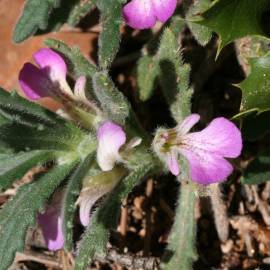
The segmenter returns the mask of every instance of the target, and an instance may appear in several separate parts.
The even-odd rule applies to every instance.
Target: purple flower
[[[208,184],[222,181],[232,173],[234,167],[224,158],[235,158],[240,155],[242,148],[242,140],[240,131],[232,122],[222,117],[214,119],[206,128],[199,132],[189,132],[192,127],[199,121],[200,117],[198,114],[193,114],[188,117],[180,124],[173,129],[165,130],[158,130],[153,145],[156,152],[161,158],[165,159],[168,167],[172,174],[178,175],[180,171],[178,163],[178,155],[183,155],[189,163],[191,180],[203,184]]]
[[[61,193],[57,192],[53,197],[52,201],[51,202],[47,207],[44,213],[38,215],[37,219],[38,223],[42,230],[45,241],[48,248],[50,250],[54,251],[63,248],[64,244],[64,237],[62,227],[61,206],[61,200],[62,198]]]
[[[104,171],[108,171],[112,170],[116,162],[124,162],[119,152],[121,147],[126,143],[126,135],[122,127],[110,121],[105,121],[98,129],[97,134],[98,140],[97,157],[97,161],[100,167]],[[135,147],[141,143],[141,138],[134,137],[125,147],[126,152]]]
[[[58,96],[61,92],[73,95],[66,81],[67,67],[62,57],[58,54],[52,50],[47,48],[43,48],[36,52],[33,56],[37,66],[30,63],[25,64],[20,72],[19,77],[19,83],[23,91],[28,98],[32,100],[36,100],[41,98],[50,96],[53,97]]]
[[[162,22],[166,22],[170,18],[174,12],[177,4],[177,0],[133,0],[124,6],[123,11],[123,15],[126,22],[129,26],[135,29],[145,29],[150,28],[154,26],[157,20]]]

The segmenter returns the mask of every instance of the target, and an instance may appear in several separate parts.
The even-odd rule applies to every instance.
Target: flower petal
[[[133,0],[124,6],[123,11],[123,16],[127,24],[131,27],[135,29],[145,29],[150,28],[154,26],[156,22],[156,18],[154,12],[153,6],[151,0]]]
[[[154,10],[154,13],[158,20],[159,20],[162,22],[166,22],[173,14],[176,8],[177,4],[177,0],[147,0],[152,2]]]
[[[90,193],[86,193],[86,192],[80,197],[78,202],[80,205],[80,209],[79,213],[81,224],[86,227],[87,226],[89,225],[90,221],[90,214],[91,210],[95,203],[100,197],[106,193],[105,191],[104,194],[94,194],[94,193],[90,191]]]
[[[37,67],[30,63],[26,63],[20,72],[19,77],[19,83],[21,88],[27,97],[32,100],[36,100],[42,98],[42,97],[46,97],[51,95],[51,90],[53,89],[53,85],[52,83],[46,75],[39,69]]]
[[[172,153],[170,153],[167,157],[167,165],[171,173],[176,176],[179,175],[180,171],[178,162],[177,157],[178,156]]]
[[[91,210],[94,205],[98,200],[99,199],[107,193],[112,190],[116,183],[112,183],[112,184],[96,186],[95,187],[91,187],[87,190],[83,190],[78,200],[79,206],[80,204],[80,209],[79,213],[81,224],[84,226],[88,226],[90,222],[91,217],[90,214]]]
[[[199,132],[190,133],[186,135],[184,140],[186,144],[192,145],[194,149],[195,148],[201,149],[201,150],[214,153],[214,154],[219,155],[225,157],[234,158],[239,156],[241,152],[242,148],[242,142],[241,133],[239,129],[230,121],[222,117],[213,120],[206,128]]]
[[[47,48],[43,48],[39,50],[33,55],[33,57],[35,61],[40,67],[49,77],[53,82],[57,82],[66,81],[67,67],[62,57],[58,54],[52,50]]]
[[[115,162],[121,159],[119,152],[120,147],[126,142],[126,135],[122,128],[118,125],[114,124],[113,122],[107,121],[100,126],[98,130],[98,135],[97,133],[98,138],[97,161],[100,167],[103,171],[107,171],[111,170],[114,166]]]
[[[197,150],[184,148],[181,148],[180,153],[187,158],[190,168],[190,175],[192,180],[201,184],[209,184],[219,182],[226,179],[232,172],[233,168],[231,164],[221,156],[201,150]]]
[[[76,80],[75,84],[74,91],[75,96],[81,99],[82,100],[87,100],[85,93],[86,82],[86,78],[85,76],[81,76]]]
[[[58,250],[64,247],[64,237],[62,229],[61,204],[57,202],[56,204],[54,200],[53,200],[50,205],[51,206],[48,206],[44,214],[39,214],[37,219],[38,223],[41,227],[44,237],[47,246],[49,250]]]
[[[200,118],[200,115],[198,114],[191,114],[183,120],[183,122],[176,127],[178,135],[179,136],[181,136],[187,134],[194,125],[199,122]]]

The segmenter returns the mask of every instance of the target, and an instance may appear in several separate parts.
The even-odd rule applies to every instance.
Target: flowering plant
[[[47,248],[52,251],[63,249],[76,253],[75,270],[85,270],[96,255],[106,255],[110,231],[117,229],[120,206],[130,193],[147,178],[156,177],[160,183],[165,175],[178,187],[180,196],[175,198],[175,217],[160,264],[161,269],[191,269],[196,258],[195,245],[195,208],[198,195],[202,189],[210,190],[230,179],[236,182],[233,172],[252,182],[255,160],[250,167],[239,169],[239,161],[243,152],[245,132],[241,133],[240,126],[244,131],[250,118],[269,111],[269,98],[265,90],[269,83],[270,60],[268,54],[258,57],[248,66],[245,55],[240,51],[237,55],[239,63],[248,68],[250,73],[245,80],[239,75],[235,81],[224,80],[216,86],[211,85],[213,76],[219,71],[217,65],[226,58],[222,53],[230,48],[225,46],[233,41],[252,36],[267,36],[256,20],[250,24],[251,12],[257,18],[270,8],[269,3],[263,0],[255,1],[255,10],[250,1],[238,0],[244,12],[233,19],[237,29],[228,29],[227,25],[230,13],[235,10],[236,1],[219,0],[212,4],[207,1],[201,1],[153,0],[109,0],[69,1],[43,0],[37,8],[35,1],[27,0],[22,14],[14,30],[14,42],[20,42],[32,35],[39,34],[38,30],[50,31],[53,24],[60,25],[66,22],[75,28],[86,15],[97,8],[99,12],[101,31],[98,38],[98,60],[96,64],[77,49],[55,39],[47,39],[43,48],[33,52],[33,61],[27,59],[19,72],[18,81],[22,94],[0,90],[0,188],[4,193],[29,170],[38,165],[46,170],[36,175],[32,181],[21,186],[0,211],[0,270],[6,270],[12,262],[17,251],[22,251],[28,227],[40,227]],[[58,110],[52,111],[37,104],[46,97],[58,102]],[[138,40],[139,51],[133,52],[123,41]],[[241,88],[243,92],[242,99],[229,91],[233,86],[235,93]],[[262,52],[265,47],[265,40],[255,41]],[[84,232],[78,241],[74,233],[80,227]],[[216,226],[221,242],[226,238]],[[216,209],[215,198],[210,194],[215,214]],[[219,35],[219,39],[212,35],[213,31]],[[115,74],[124,79],[124,84]],[[140,33],[146,36],[140,40]],[[192,42],[187,38],[192,34]],[[219,105],[215,95],[221,100]],[[269,128],[263,131],[268,134]],[[63,19],[64,13],[69,15]],[[254,52],[252,45],[250,51]]]

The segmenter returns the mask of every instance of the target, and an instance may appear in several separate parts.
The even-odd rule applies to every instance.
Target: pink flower
[[[20,72],[19,77],[19,83],[23,91],[27,97],[31,100],[37,100],[43,97],[51,97],[62,100],[69,100],[67,101],[76,100],[87,101],[85,94],[86,77],[82,76],[76,79],[74,93],[71,90],[66,80],[67,72],[67,67],[65,63],[63,58],[58,54],[52,50],[47,48],[42,48],[36,52],[33,56],[37,66],[30,63],[25,64]]]
[[[126,22],[129,26],[135,29],[145,29],[150,28],[154,26],[157,20],[162,22],[166,22],[170,18],[174,12],[177,4],[177,0],[133,0],[124,6],[123,11],[123,15]]]
[[[241,133],[237,127],[230,121],[222,117],[214,119],[206,128],[199,132],[189,132],[192,127],[199,121],[200,117],[198,114],[193,114],[188,117],[180,124],[173,129],[165,130],[158,130],[153,145],[156,152],[161,158],[165,159],[168,167],[172,174],[178,175],[180,171],[178,161],[178,155],[183,155],[189,163],[191,180],[203,184],[208,184],[222,181],[232,173],[234,167],[224,158],[235,158],[240,155],[242,148],[242,142]]]
[[[100,167],[103,171],[108,171],[112,170],[116,162],[124,162],[119,152],[121,147],[125,145],[126,141],[126,135],[122,127],[110,121],[106,121],[98,128],[97,137],[98,137],[97,160]],[[127,151],[135,147],[141,143],[141,138],[134,138],[125,146],[125,150]]]
[[[62,227],[61,206],[61,201],[62,197],[61,193],[57,192],[53,197],[52,201],[51,202],[47,207],[44,213],[38,215],[37,219],[38,223],[42,230],[43,235],[48,249],[54,251],[63,248],[64,244],[64,237]]]

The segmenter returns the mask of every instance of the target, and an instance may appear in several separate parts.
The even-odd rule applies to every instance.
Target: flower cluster
[[[188,160],[190,171],[190,176],[192,180],[201,184],[209,184],[222,181],[232,173],[233,167],[226,158],[235,158],[240,155],[242,147],[242,140],[240,131],[233,123],[226,119],[221,117],[214,119],[204,130],[197,132],[189,132],[200,119],[199,114],[192,114],[174,128],[170,129],[158,129],[153,142],[153,148],[155,152],[166,164],[172,174],[177,175],[182,171],[177,160],[180,155]],[[119,163],[126,164],[133,148],[141,143],[141,138],[134,137],[127,143],[127,136],[122,126],[102,118],[96,127],[98,144],[97,149],[97,163],[100,169],[98,175],[86,177],[81,194],[77,202],[80,207],[80,222],[85,226],[89,226],[91,208],[100,197],[112,190],[126,172],[125,166],[118,165]],[[63,103],[68,102],[76,102],[80,101],[89,104],[84,92],[86,78],[82,77],[77,78],[73,92],[66,81],[67,67],[62,57],[51,49],[42,49],[33,55],[38,67],[30,63],[26,63],[20,73],[19,80],[22,90],[29,99],[34,100],[49,96],[55,98]],[[39,214],[38,221],[42,229],[48,248],[54,250],[62,248],[64,244],[64,238],[62,228],[61,206],[62,196],[58,194],[54,196],[51,203],[43,214]],[[159,8],[163,7],[163,2],[154,0],[148,2],[137,0],[133,0],[123,9],[127,12],[138,5],[139,11],[143,8],[150,8],[151,20],[148,25],[152,25],[156,18],[162,20],[166,17],[159,16]],[[168,12],[170,15],[175,7],[175,1],[165,1],[164,3],[171,3],[171,8]],[[142,27],[144,23],[137,22]]]

